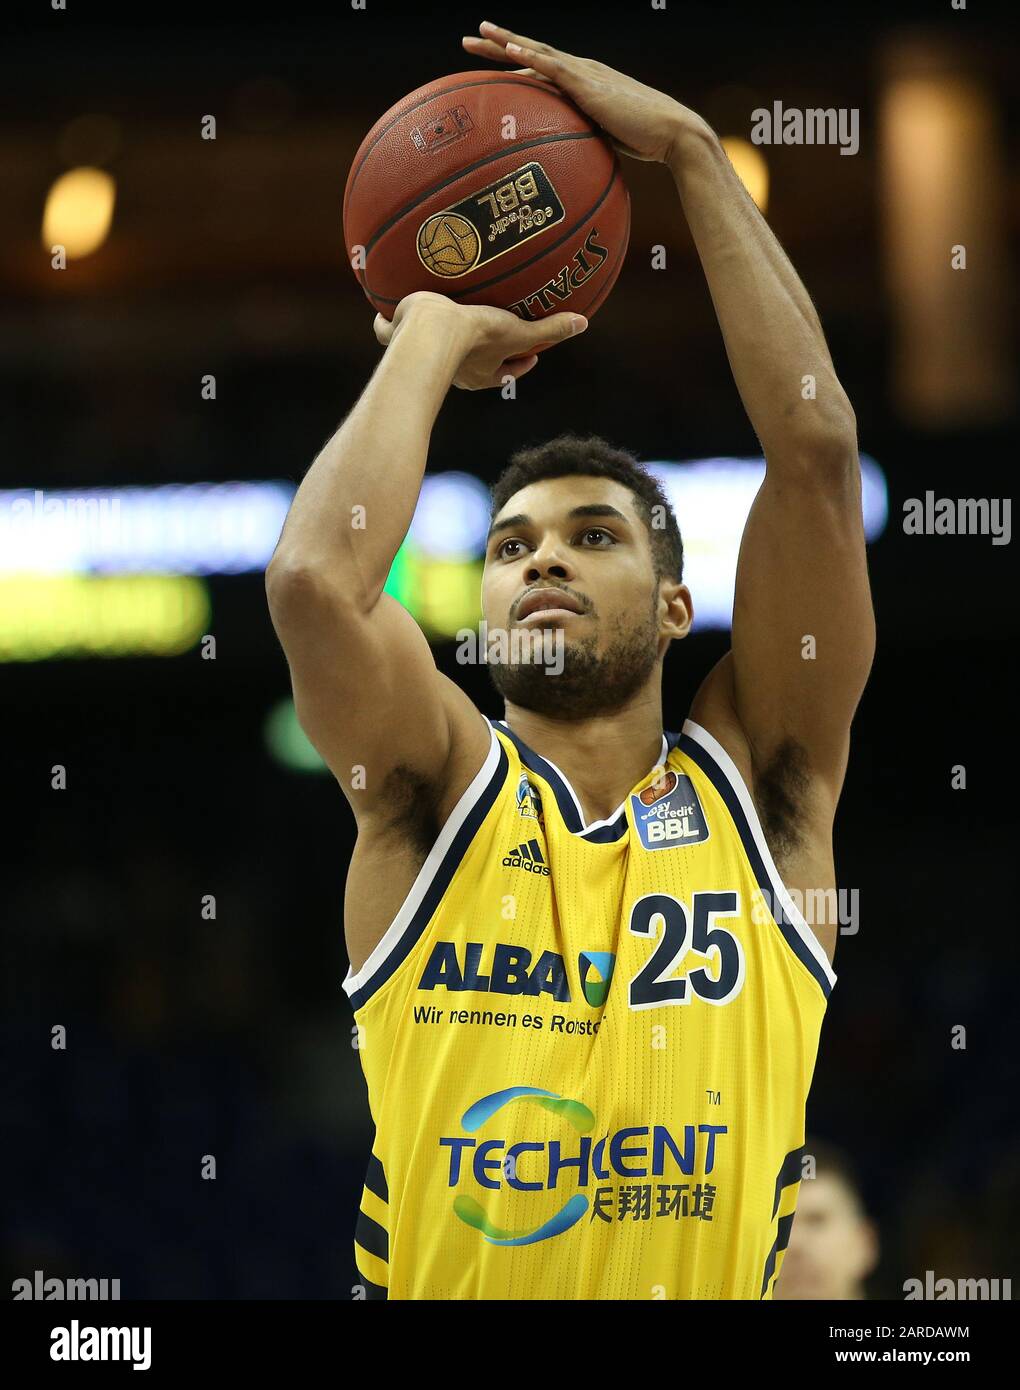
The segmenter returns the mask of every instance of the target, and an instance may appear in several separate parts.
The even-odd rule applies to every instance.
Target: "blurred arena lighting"
[[[201,579],[178,576],[137,576],[99,577],[68,574],[56,576],[22,575],[0,576],[0,662],[31,661],[63,657],[174,656],[190,648],[208,629],[210,606],[207,587]]]
[[[733,136],[723,136],[721,143],[734,169],[751,198],[763,214],[767,209],[769,186],[769,172],[767,162],[760,149],[744,138]]]
[[[301,772],[328,772],[328,768],[301,728],[292,699],[286,698],[274,705],[266,716],[263,733],[266,746],[273,759],[290,770]]]
[[[995,93],[980,74],[967,72],[967,47],[927,37],[901,36],[884,51],[884,82],[879,110],[884,245],[894,332],[893,383],[901,415],[924,429],[957,427],[1008,417],[1016,398],[1010,336],[1009,183],[1008,160]]]
[[[273,552],[296,487],[288,481],[237,482],[84,490],[75,494],[26,489],[0,492],[0,574],[16,578],[26,596],[32,583],[48,576],[175,576],[230,575],[265,571]],[[432,639],[450,638],[479,619],[481,565],[488,522],[488,488],[479,478],[462,472],[427,474],[409,532],[392,565],[385,589],[411,612]],[[741,533],[751,504],[764,476],[765,460],[723,457],[686,462],[658,461],[647,466],[661,481],[677,515],[685,543],[686,578],[695,596],[696,628],[728,628],[731,619],[735,571]],[[885,528],[888,512],[886,482],[880,466],[868,455],[861,456],[865,538],[873,542]]]
[[[741,537],[751,505],[765,475],[765,459],[737,459],[726,457],[685,463],[653,462],[646,467],[659,479],[676,515],[684,543],[684,579],[694,599],[694,629],[729,628],[731,624],[736,568]],[[863,520],[866,541],[873,541],[884,531],[888,516],[888,500],[885,478],[879,465],[869,455],[861,455]]]
[[[41,232],[42,242],[48,253],[55,244],[65,246],[68,259],[81,259],[96,251],[107,238],[112,223],[116,190],[115,181],[109,173],[92,166],[83,166],[68,171],[59,177],[50,188],[46,201]]]
[[[384,590],[411,612],[428,636],[434,638],[452,637],[462,628],[476,626],[480,618],[481,560],[470,554],[456,554],[450,558],[426,554],[409,537],[400,548],[395,558]]]
[[[280,482],[226,482],[92,489],[69,493],[37,489],[0,492],[0,572],[232,574],[264,569],[272,553],[295,490],[293,484]]]
[[[477,556],[483,552],[490,518],[490,491],[480,479],[470,474],[452,471],[426,476],[409,533],[410,538],[423,553],[450,558],[458,554]]]

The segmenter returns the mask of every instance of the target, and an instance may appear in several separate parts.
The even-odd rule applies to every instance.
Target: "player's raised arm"
[[[637,159],[663,162],[671,169],[702,262],[738,390],[767,458],[767,475],[745,529],[738,568],[732,650],[698,693],[695,718],[708,708],[725,723],[737,719],[757,774],[787,749],[838,797],[845,768],[849,727],[873,660],[875,633],[865,557],[854,412],[835,375],[817,313],[788,259],[735,173],[717,136],[703,119],[677,100],[597,61],[565,52],[535,39],[483,22],[479,37],[462,40],[468,51],[504,63],[527,63],[529,71],[556,84],[604,129],[618,150]]]
[[[479,766],[488,747],[485,725],[465,694],[437,671],[426,638],[406,610],[383,591],[393,559],[411,524],[424,473],[431,431],[451,384],[472,390],[497,385],[508,374],[518,378],[536,364],[533,347],[569,336],[575,317],[564,313],[530,325],[505,310],[458,306],[443,296],[421,293],[403,299],[391,323],[377,318],[376,333],[387,349],[359,401],[318,456],[297,491],[265,580],[271,615],[289,663],[299,721],[348,796],[357,816],[369,815],[385,793],[387,775],[399,765],[441,783],[453,744],[477,743]]]
[[[733,622],[731,688],[735,713],[749,744],[756,773],[766,771],[776,757],[791,757],[837,799],[845,770],[850,724],[868,675],[875,650],[875,631],[865,553],[855,415],[834,371],[817,314],[793,267],[735,173],[716,135],[690,112],[681,120],[669,161],[703,265],[737,387],[767,460],[766,478],[750,511],[739,554]]]

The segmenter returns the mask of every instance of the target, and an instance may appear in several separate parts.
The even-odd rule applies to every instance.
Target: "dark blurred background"
[[[861,148],[767,146],[767,216],[813,296],[866,450],[889,481],[889,525],[869,551],[880,637],[874,673],[859,713],[836,837],[839,882],[859,890],[860,931],[842,938],[808,1114],[810,1129],[853,1155],[883,1247],[868,1293],[897,1299],[908,1276],[1013,1276],[1020,1214],[1016,1025],[1015,560],[987,536],[909,536],[902,529],[907,497],[1010,497],[1018,455],[1015,331],[1020,214],[1017,41],[980,6],[725,4],[516,5],[490,14],[458,4],[409,10],[371,0],[365,10],[295,3],[262,19],[251,5],[36,8],[3,24],[0,295],[0,489],[76,489],[256,479],[298,479],[358,395],[378,357],[370,310],[343,255],[339,203],[353,152],[383,110],[433,76],[480,67],[459,44],[486,17],[620,68],[692,105],[724,136],[748,140],[754,107],[858,107]],[[282,762],[266,743],[266,717],[290,692],[258,572],[205,578],[217,659],[203,660],[197,640],[176,655],[46,656],[18,644],[25,584],[2,573],[5,722],[3,1184],[3,1275],[119,1276],[124,1298],[351,1297],[352,1233],[372,1127],[345,994],[342,895],[354,821],[332,779]],[[508,411],[484,393],[453,392],[434,431],[430,467],[494,478],[511,449],[568,429],[597,432],[651,460],[755,453],[695,252],[667,170],[626,162],[634,216],[630,251],[615,289],[583,341],[544,357]],[[80,165],[104,169],[116,184],[114,217],[102,245],[55,272],[41,230],[54,181]],[[700,632],[667,662],[666,726],[678,728],[699,680],[729,641],[725,631]],[[439,661],[492,716],[501,712],[482,670],[457,665],[451,642],[437,642]],[[948,271],[949,246],[967,245],[967,271]],[[652,245],[667,246],[668,270],[650,270]],[[217,1181],[200,1179],[204,1154],[216,1155]],[[217,116],[217,140],[199,138],[205,115]],[[53,766],[67,767],[67,790],[51,789]],[[54,1026],[67,1027],[66,1050],[50,1046]],[[216,400],[201,398],[205,375],[216,376]]]

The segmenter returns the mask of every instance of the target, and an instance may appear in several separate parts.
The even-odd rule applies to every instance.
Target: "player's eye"
[[[498,544],[495,554],[497,559],[513,559],[518,558],[523,552],[524,542],[517,538],[505,538],[505,539]],[[510,552],[506,548],[513,546],[522,547],[522,549]]]
[[[580,539],[587,544],[594,545],[595,548],[608,548],[608,545],[615,544],[616,540],[612,533],[601,527],[591,527],[580,533]]]

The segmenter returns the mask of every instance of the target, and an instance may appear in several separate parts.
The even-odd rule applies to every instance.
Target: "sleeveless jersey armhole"
[[[490,746],[482,766],[451,812],[394,919],[356,975],[350,968],[341,984],[355,1011],[361,1008],[395,972],[411,952],[428,925],[476,832],[494,803],[505,780],[509,765],[506,753],[490,724]]]
[[[706,729],[687,718],[677,747],[697,764],[713,784],[727,806],[756,879],[779,929],[790,948],[816,981],[827,1000],[837,979],[822,945],[791,897],[777,870],[769,849],[750,793],[739,771],[720,743]]]

